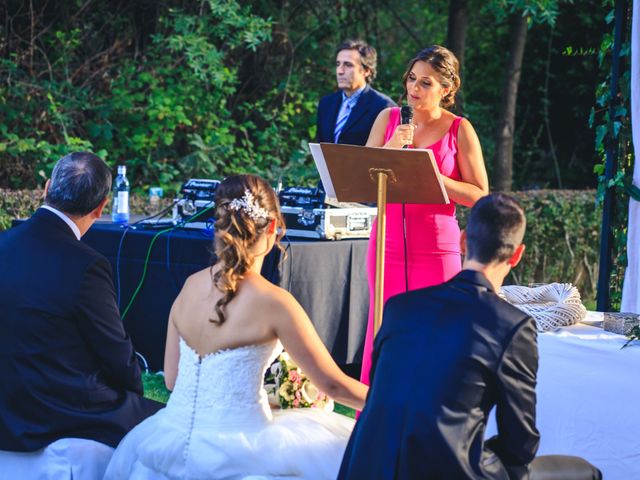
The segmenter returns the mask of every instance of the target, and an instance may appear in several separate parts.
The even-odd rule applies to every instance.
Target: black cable
[[[176,295],[180,290],[180,280],[177,275],[175,271],[172,271],[171,264],[171,239],[173,234],[176,230],[171,230],[168,234],[166,238],[166,255],[165,253],[166,261],[166,269],[169,276],[173,282],[173,285],[175,289]]]
[[[147,252],[143,266],[143,271],[139,282],[127,306],[121,316],[123,321],[139,292],[143,284],[146,277],[147,269],[150,257],[151,251],[155,242],[159,236],[163,234],[181,227],[211,210],[212,208],[213,202],[209,202],[211,206],[207,206],[201,211],[197,213],[185,220],[169,228],[161,230],[154,235],[147,250]]]
[[[121,290],[120,269],[121,255],[124,238],[130,229],[135,230],[137,226],[142,222],[152,219],[156,217],[160,217],[167,213],[174,205],[171,205],[150,216],[145,217],[131,224],[125,225],[122,235],[120,239],[116,255],[116,276],[115,283],[116,287],[118,308],[121,308],[120,301],[121,303]]]
[[[142,276],[127,306],[121,316],[121,320],[123,321],[139,292],[145,280],[147,268],[152,247],[157,238],[164,233],[169,232],[170,235],[178,228],[182,227],[190,221],[200,216],[207,211],[211,210],[213,201],[200,212],[198,212],[189,218],[167,229],[164,229],[155,234],[148,248],[143,268]],[[132,224],[127,225],[120,240],[117,255],[116,263],[118,294],[118,306],[120,309],[120,289],[119,266],[121,255],[121,251],[125,234],[131,229],[135,229],[137,225],[146,220],[161,216],[173,208],[173,205],[165,208],[153,215],[143,218]],[[149,373],[148,363],[146,359],[141,353],[136,350],[135,353],[140,359],[144,367],[145,373]]]
[[[403,230],[404,252],[404,259],[405,281],[405,291],[407,292],[409,291],[408,270],[408,264],[407,241],[407,227],[405,211],[405,203],[402,203]]]
[[[116,257],[116,277],[117,301],[118,309],[121,309],[120,301],[121,301],[120,266],[122,247],[124,242],[124,238],[129,230],[131,229],[135,230],[136,226],[142,222],[157,217],[161,217],[171,209],[174,205],[168,206],[170,207],[165,208],[153,215],[143,218],[132,224],[127,224],[120,239]],[[145,373],[149,372],[148,362],[144,356],[136,350],[134,350],[135,353],[139,358],[142,363]],[[122,315],[120,319],[124,322],[124,315]]]
[[[130,225],[126,225],[120,239],[116,255],[116,290],[118,310],[121,308],[120,302],[121,298],[121,292],[120,269],[121,251],[125,236],[131,227]]]
[[[160,218],[170,211],[173,208],[174,204],[171,204],[158,212],[152,215],[143,218],[130,225],[132,226],[136,226],[142,223],[143,222],[150,220],[157,217],[161,217]],[[148,224],[146,224],[143,226],[148,227],[158,227],[159,225],[157,224],[153,225],[153,224],[146,225]]]
[[[286,261],[286,257],[290,258],[289,263],[289,270],[290,268],[287,290],[289,292],[291,292],[292,281],[293,275],[293,252],[291,246],[291,241],[286,232],[282,239],[286,241],[285,252],[284,250],[283,254],[285,258],[282,259]]]

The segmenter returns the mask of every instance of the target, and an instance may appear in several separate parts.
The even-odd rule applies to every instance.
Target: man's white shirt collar
[[[351,96],[347,96],[345,92],[343,90],[342,92],[342,96],[343,104],[346,100],[350,100],[352,102],[357,101],[367,85],[365,83],[365,85],[356,90]]]
[[[55,214],[65,222],[71,229],[79,241],[81,238],[81,234],[79,229],[77,225],[66,215],[62,212],[50,206],[46,205],[42,205],[41,208],[48,210]]]

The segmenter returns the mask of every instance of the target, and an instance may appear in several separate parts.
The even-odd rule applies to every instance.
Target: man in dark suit
[[[59,439],[73,437],[93,440],[115,447],[123,436],[140,421],[157,411],[162,405],[142,397],[141,375],[133,347],[123,328],[115,298],[109,262],[79,239],[102,214],[111,186],[111,171],[100,158],[90,153],[72,153],[58,161],[45,188],[45,203],[27,222],[0,234],[0,380],[0,450],[22,452],[38,450]]]
[[[347,40],[338,47],[336,54],[336,75],[339,91],[323,97],[319,102],[317,116],[317,134],[316,138],[318,142],[347,144],[354,145],[365,145],[372,126],[381,110],[396,105],[390,98],[374,89],[370,86],[376,75],[377,54],[374,48],[361,40]]]
[[[472,209],[461,244],[467,255],[462,272],[444,284],[394,296],[386,304],[382,326],[375,340],[371,384],[366,404],[349,442],[338,479],[524,479],[529,477],[541,479],[597,479],[601,473],[581,458],[561,456],[540,457],[531,464],[539,444],[539,435],[535,425],[536,379],[538,362],[536,326],[534,320],[496,295],[510,269],[518,265],[524,250],[525,216],[516,201],[506,195],[496,194],[481,198]],[[495,405],[499,435],[485,441],[484,435],[488,414]]]

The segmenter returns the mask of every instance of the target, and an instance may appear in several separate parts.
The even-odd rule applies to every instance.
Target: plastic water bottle
[[[120,165],[117,170],[118,173],[115,179],[113,187],[113,197],[112,220],[113,223],[122,224],[127,224],[129,221],[129,195],[130,187],[129,182],[126,177],[126,166]]]

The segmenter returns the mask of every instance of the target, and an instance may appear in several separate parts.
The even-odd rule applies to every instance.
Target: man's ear
[[[467,239],[466,230],[461,231],[460,242],[460,249],[461,255],[466,256],[467,244]]]
[[[46,199],[46,195],[47,196],[50,184],[50,179],[47,179],[45,183],[43,196],[43,200]]]
[[[106,196],[100,203],[90,214],[92,218],[99,219],[102,215],[103,211],[110,197]]]
[[[515,267],[521,260],[524,252],[525,250],[525,244],[520,244],[509,259],[507,263],[509,264],[511,268]]]

